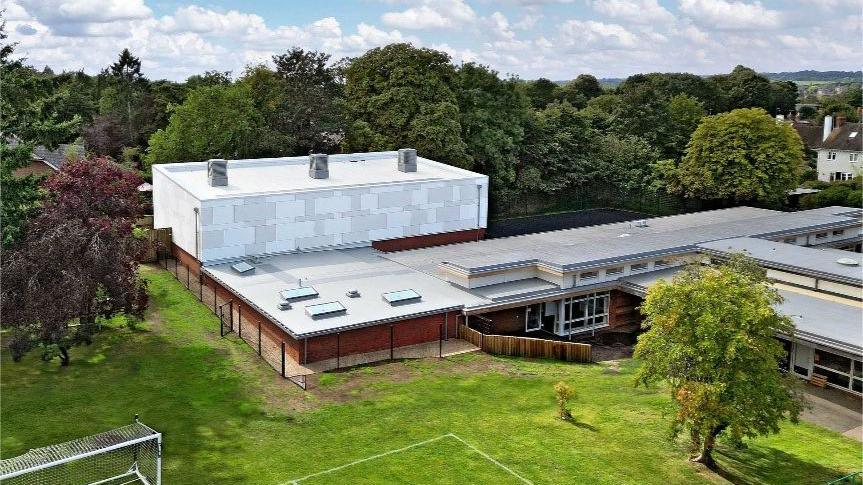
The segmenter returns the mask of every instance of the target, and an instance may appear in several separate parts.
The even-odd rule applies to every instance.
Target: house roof
[[[819,126],[806,123],[794,122],[793,126],[801,138],[807,148],[811,150],[817,149],[821,145],[823,133],[823,128]]]
[[[824,140],[818,148],[825,149],[847,151],[855,151],[859,152],[863,151],[863,124],[859,123],[845,123],[841,126],[834,128],[826,140]]]
[[[863,286],[863,279],[861,279],[861,265],[863,265],[863,256],[857,253],[835,249],[819,249],[754,238],[745,237],[728,239],[700,244],[698,248],[710,254],[727,255],[741,253],[753,258],[762,266],[775,269],[779,269],[805,275],[859,286]],[[848,260],[855,261],[856,265],[839,264],[838,260]]]
[[[629,222],[617,223],[419,249],[386,254],[389,259],[430,274],[436,274],[439,264],[469,274],[539,265],[559,271],[567,271],[659,256],[694,252],[698,243],[743,236],[766,237],[779,236],[816,230],[852,226],[859,223],[852,208],[830,207],[790,213],[749,207],[732,208],[648,219],[644,227]]]
[[[85,155],[85,150],[82,145],[74,144],[60,144],[56,149],[50,150],[42,145],[36,146],[33,150],[33,158],[43,161],[55,170],[59,171],[67,158],[70,150],[74,152],[77,158],[83,158]]]
[[[778,291],[784,300],[777,308],[780,312],[791,317],[796,329],[795,338],[830,347],[857,355],[863,354],[863,327],[860,323],[862,307],[860,302],[848,299],[835,298],[813,292],[791,291],[783,288]]]

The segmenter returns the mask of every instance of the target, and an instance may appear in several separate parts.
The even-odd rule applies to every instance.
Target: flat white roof
[[[206,200],[231,197],[366,187],[391,184],[464,180],[487,177],[483,175],[424,158],[417,157],[417,172],[402,172],[397,169],[398,151],[329,155],[329,177],[325,179],[314,179],[309,176],[308,170],[309,160],[307,156],[234,160],[228,160],[228,185],[223,187],[213,187],[208,184],[207,162],[192,162],[154,165],[153,170],[161,173],[200,200]]]
[[[263,258],[255,265],[254,272],[239,274],[229,263],[204,267],[204,272],[232,290],[261,313],[266,315],[296,338],[308,337],[446,311],[488,302],[449,283],[381,257],[371,247],[290,254]],[[282,300],[278,292],[297,287],[301,277],[303,286],[315,287],[319,295],[315,297],[291,302],[292,309],[280,310],[278,305]],[[308,314],[306,306],[339,301],[346,309],[345,313],[315,318]],[[395,305],[386,302],[382,296],[385,293],[409,289],[416,291],[422,299]],[[351,298],[345,294],[352,290],[358,290],[361,297]]]

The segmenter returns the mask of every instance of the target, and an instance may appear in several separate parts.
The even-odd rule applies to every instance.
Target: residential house
[[[847,123],[842,116],[837,117],[835,128],[833,116],[825,116],[821,144],[816,148],[817,154],[817,165],[818,179],[823,181],[849,180],[861,174],[861,161],[863,161],[863,135],[861,131],[863,124],[859,123]]]

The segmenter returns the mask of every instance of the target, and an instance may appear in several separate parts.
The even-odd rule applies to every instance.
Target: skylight
[[[421,299],[421,295],[412,289],[405,289],[396,291],[384,293],[382,295],[383,300],[392,305],[417,302]]]
[[[313,318],[326,317],[340,315],[346,313],[345,307],[338,301],[330,302],[307,306],[305,308],[308,315]]]
[[[849,138],[855,138],[857,136],[858,132],[856,131],[850,133]]]
[[[314,287],[308,286],[303,287],[299,287],[282,291],[279,293],[282,299],[287,301],[291,301],[308,298],[317,297],[318,293]]]
[[[255,267],[244,261],[235,264],[231,266],[234,270],[241,274],[252,272],[254,271]]]

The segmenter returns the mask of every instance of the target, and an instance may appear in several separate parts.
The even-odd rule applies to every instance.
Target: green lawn
[[[302,483],[519,483],[516,477],[487,458],[481,452],[533,483],[724,483],[726,479],[687,462],[685,446],[667,440],[669,401],[665,391],[631,387],[635,363],[627,360],[618,367],[492,357],[479,353],[452,358],[390,363],[326,375],[309,393],[282,379],[247,346],[233,338],[218,338],[218,320],[166,272],[144,269],[152,291],[152,307],[147,321],[136,331],[115,324],[96,337],[94,345],[73,349],[71,367],[64,369],[33,354],[20,363],[13,363],[5,351],[2,357],[2,442],[2,457],[11,457],[29,449],[124,425],[138,412],[142,421],[164,433],[164,483],[283,483],[318,473]],[[813,425],[785,425],[780,435],[750,442],[747,450],[722,449],[718,457],[728,478],[741,483],[823,483],[860,467],[861,444]],[[555,419],[552,385],[562,379],[576,387],[575,424]],[[450,434],[442,438],[323,474],[319,472]]]

